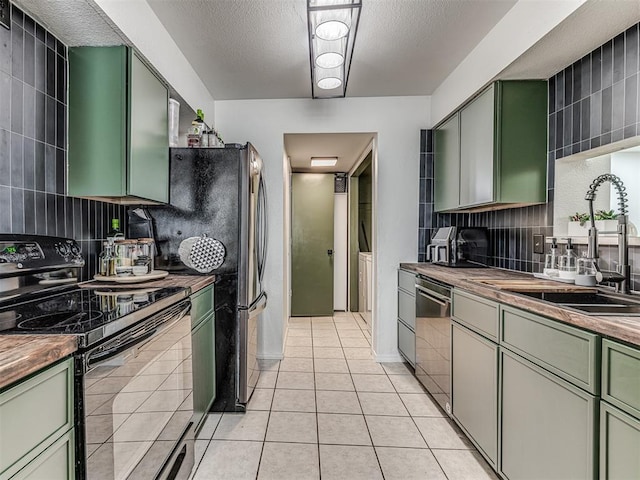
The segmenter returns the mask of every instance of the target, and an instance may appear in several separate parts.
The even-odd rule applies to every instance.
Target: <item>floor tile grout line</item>
[[[262,447],[260,452],[260,456],[258,462],[258,466],[256,472],[256,480],[258,479],[259,474],[262,460],[264,452],[264,449],[268,433],[272,410],[274,398],[275,398],[275,393],[277,386],[278,379],[280,371],[280,361],[278,364],[278,368],[276,372],[276,380],[273,391],[270,408],[268,412],[267,421],[264,436],[262,443]]]
[[[312,358],[312,362],[314,381],[314,393],[315,407],[316,429],[317,448],[318,460],[318,476],[319,480],[322,479],[321,458],[320,446],[319,429],[318,403],[316,383],[315,382],[315,373],[316,375],[315,366],[315,354]],[[311,319],[311,327],[312,349],[312,355],[313,353],[313,323]]]

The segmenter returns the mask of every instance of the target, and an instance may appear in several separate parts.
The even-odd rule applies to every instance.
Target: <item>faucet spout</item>
[[[596,278],[598,282],[616,282],[616,289],[624,293],[630,293],[630,266],[628,262],[628,202],[626,188],[620,178],[611,174],[604,174],[597,177],[591,184],[584,199],[589,203],[590,224],[588,242],[588,257],[593,259],[597,272]],[[618,265],[615,272],[601,272],[598,266],[598,232],[595,224],[593,202],[595,199],[597,190],[601,184],[608,181],[616,188],[618,195],[618,205],[619,209],[617,233],[618,233]]]

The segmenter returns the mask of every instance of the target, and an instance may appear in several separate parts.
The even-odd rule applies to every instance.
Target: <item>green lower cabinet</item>
[[[501,347],[500,352],[500,436],[501,452],[498,471],[509,480],[531,479],[543,480],[595,479],[597,474],[597,450],[596,431],[599,399],[523,358]]]
[[[471,439],[493,467],[497,467],[498,435],[498,346],[474,332],[452,321],[452,352],[451,356],[452,380],[452,410],[454,419]]]
[[[41,477],[24,476],[22,472],[31,471],[34,462],[45,462],[43,454],[48,451],[51,456],[53,447],[60,444],[66,436],[72,435],[74,422],[73,367],[73,359],[67,359],[46,368],[35,375],[0,392],[0,480],[6,480],[10,478],[45,478],[50,479],[67,478],[66,470],[63,476],[48,475]],[[51,460],[52,464],[59,465],[60,460]],[[56,459],[62,454],[56,454]]]
[[[613,406],[603,401],[600,408],[600,480],[634,480],[640,478],[640,420],[627,414]]]
[[[216,391],[215,372],[215,318],[212,313],[207,318],[198,323],[198,326],[192,330],[193,387],[194,424],[197,432],[204,420],[215,398]]]
[[[10,480],[71,480],[75,479],[75,455],[74,430],[72,429],[60,438],[15,475]]]

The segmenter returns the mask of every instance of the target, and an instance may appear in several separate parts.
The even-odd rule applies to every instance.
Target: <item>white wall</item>
[[[205,114],[207,125],[213,125],[215,102],[209,91],[168,32],[145,0],[95,0],[95,2],[167,81],[177,91],[193,110],[202,109]]]
[[[269,304],[264,313],[264,333],[259,356],[271,358],[282,354],[284,323],[287,312],[288,296],[283,279],[287,269],[283,246],[285,197],[283,178],[283,134],[288,133],[347,133],[366,132],[377,133],[378,162],[376,176],[378,184],[374,192],[374,204],[377,210],[377,221],[374,225],[377,242],[374,260],[377,298],[374,304],[374,325],[373,348],[377,359],[383,361],[398,359],[396,324],[396,270],[400,262],[417,260],[419,152],[419,130],[430,125],[430,98],[425,96],[405,97],[352,98],[323,100],[301,99],[267,100],[217,101],[215,123],[222,135],[230,142],[252,142],[265,160],[268,201],[269,246],[265,276],[265,286],[269,296]]]
[[[473,95],[495,78],[506,68],[583,4],[587,0],[564,0],[560,1],[538,0],[520,0],[514,6],[461,63],[456,68],[435,91],[432,96],[431,126],[437,124]]]

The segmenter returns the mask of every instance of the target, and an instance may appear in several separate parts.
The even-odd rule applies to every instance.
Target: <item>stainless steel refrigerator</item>
[[[159,254],[156,260],[156,268],[176,273],[199,274],[180,260],[178,250],[182,241],[190,237],[206,235],[219,241],[225,246],[226,254],[222,265],[211,273],[217,276],[214,286],[215,316],[216,399],[212,411],[243,411],[255,387],[260,373],[256,357],[260,314],[266,306],[267,296],[263,288],[263,277],[267,243],[266,200],[262,160],[253,145],[247,145],[232,144],[222,148],[172,148],[170,166],[170,203],[166,206],[148,208],[152,217]]]

